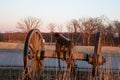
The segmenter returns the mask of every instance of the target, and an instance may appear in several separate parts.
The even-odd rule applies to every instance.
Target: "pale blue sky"
[[[120,5],[120,0],[0,0],[0,32],[13,31],[17,30],[16,27],[17,23],[19,20],[29,16],[32,16],[40,18],[43,22],[43,24],[47,24],[51,22],[56,23],[60,23],[64,24],[65,22],[70,20],[74,18],[77,19],[87,17],[97,17],[103,15],[104,15],[110,19],[112,20],[119,19],[120,19],[120,9],[119,11]],[[44,25],[41,29],[41,31],[45,31],[45,27]]]

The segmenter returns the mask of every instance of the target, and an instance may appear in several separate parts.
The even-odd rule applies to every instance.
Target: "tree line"
[[[86,43],[88,42],[88,35],[85,36],[84,35],[84,33],[73,33],[63,32],[65,33],[60,33],[67,37],[74,40],[73,42],[77,45],[86,46],[90,45],[88,46],[93,46],[95,42],[96,34],[92,34],[90,40],[90,44]],[[24,43],[27,35],[26,33],[15,32],[17,33],[0,33],[0,42],[18,42],[16,43],[20,42],[18,43]],[[104,39],[102,36],[102,39],[103,43],[102,41],[103,46],[120,46],[120,38],[119,37],[115,37],[112,35],[104,35]],[[41,33],[46,43],[51,43],[51,34],[49,33]],[[54,32],[53,35],[53,39],[52,43],[55,43],[56,41],[54,36]],[[107,38],[110,36],[111,39]],[[77,39],[76,36],[76,35],[78,35]],[[83,35],[84,37],[83,39]]]
[[[102,16],[98,17],[94,17],[84,18],[76,19],[72,19],[63,26],[62,24],[50,23],[48,25],[48,27],[47,27],[50,32],[51,33],[42,33],[43,36],[47,43],[48,42],[55,42],[54,38],[54,34],[56,31],[56,29],[58,29],[58,33],[62,33],[63,34],[67,37],[71,39],[75,44],[84,45],[93,45],[95,41],[95,33],[97,32],[101,32],[102,35],[103,45],[117,46],[120,45],[120,21],[118,20],[111,21],[107,18],[105,16]],[[11,36],[9,35],[13,33],[6,33],[3,35],[1,32],[0,37],[0,41],[10,41],[12,39],[17,40],[23,42],[24,42],[24,40],[26,36],[26,35],[31,29],[35,28],[39,28],[42,24],[42,23],[41,19],[40,19],[33,17],[26,17],[28,18],[21,19],[18,23],[17,28],[21,30],[23,32],[21,33],[16,33],[19,34],[19,36],[17,34],[17,36],[15,35],[10,37]],[[62,30],[64,29],[66,28],[67,31],[65,32]],[[8,37],[4,37],[6,36],[10,36]],[[19,37],[20,35],[20,38]],[[14,38],[11,38],[12,37]]]

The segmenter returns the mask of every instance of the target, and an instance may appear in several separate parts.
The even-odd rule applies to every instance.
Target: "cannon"
[[[74,49],[74,45],[72,41],[68,38],[61,34],[57,33],[55,33],[56,44],[55,45],[55,50],[53,52],[45,51],[45,47],[44,45],[43,38],[39,30],[37,29],[31,29],[33,30],[29,31],[27,36],[26,39],[24,47],[24,59],[23,57],[24,65],[24,75],[23,80],[37,80],[37,77],[43,72],[44,68],[44,59],[47,58],[53,58],[58,59],[59,70],[61,70],[61,67],[60,60],[64,60],[65,61],[67,65],[67,69],[66,72],[70,71],[70,74],[65,74],[70,76],[69,77],[65,79],[58,77],[54,80],[78,80],[76,79],[75,78],[75,61],[77,60],[81,61],[85,61],[92,65],[93,65],[92,72],[92,80],[96,80],[95,75],[96,77],[99,73],[99,67],[105,63],[105,58],[100,54],[101,52],[101,35],[99,31],[96,35],[96,41],[94,49],[94,51],[93,55],[85,54],[76,53],[76,51]],[[59,77],[59,72],[58,75]]]

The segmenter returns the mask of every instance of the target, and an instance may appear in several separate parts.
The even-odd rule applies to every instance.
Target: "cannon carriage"
[[[73,42],[69,39],[63,35],[58,33],[55,34],[56,43],[55,46],[55,50],[51,52],[47,51],[45,51],[45,47],[44,45],[43,38],[39,30],[37,29],[31,29],[33,30],[29,31],[27,36],[26,39],[24,47],[24,60],[23,58],[24,64],[24,75],[23,80],[43,80],[39,78],[39,74],[40,76],[44,69],[44,59],[47,58],[53,58],[57,59],[58,63],[58,66],[57,77],[51,80],[79,80],[75,78],[76,76],[75,69],[76,63],[75,65],[76,60],[83,61],[85,61],[92,65],[92,80],[100,80],[98,79],[99,73],[99,69],[100,65],[103,65],[105,61],[104,57],[100,54],[101,52],[101,35],[99,31],[96,35],[96,41],[94,49],[94,51],[93,55],[85,54],[81,54],[76,52],[74,48]],[[64,75],[62,72],[62,74],[58,71],[61,71],[61,67],[60,60],[66,61],[65,62],[67,66],[65,71],[67,72]],[[66,77],[63,77],[64,76]]]

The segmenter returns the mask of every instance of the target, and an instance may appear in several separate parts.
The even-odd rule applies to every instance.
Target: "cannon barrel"
[[[68,47],[71,43],[71,40],[63,35],[58,33],[57,34],[56,32],[55,37],[57,41],[57,43],[59,43],[63,45],[68,45]]]

